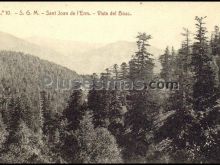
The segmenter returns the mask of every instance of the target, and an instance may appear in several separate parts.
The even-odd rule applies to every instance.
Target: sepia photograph
[[[39,2],[5,2],[0,2],[0,164],[16,164],[20,163],[31,164],[70,164],[74,163],[87,164],[103,164],[158,163],[166,164],[173,163],[220,163],[220,11],[220,2],[202,2],[190,1],[173,2],[167,1],[147,2],[143,1],[123,2],[104,2],[100,1],[92,2]]]

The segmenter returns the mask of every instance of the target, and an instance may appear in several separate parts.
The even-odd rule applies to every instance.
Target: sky
[[[150,43],[153,46],[163,49],[167,46],[173,46],[178,49],[183,38],[181,34],[183,27],[189,28],[193,33],[195,30],[195,16],[207,16],[206,21],[206,25],[209,32],[209,36],[215,25],[220,25],[220,14],[219,10],[220,6],[220,2],[0,2],[0,12],[3,11],[10,10],[12,14],[10,15],[0,15],[0,31],[6,32],[22,38],[26,38],[35,36],[42,37],[95,43],[109,43],[119,41],[136,41],[136,36],[138,32],[145,32],[153,37]],[[128,16],[98,16],[96,13],[89,16],[76,16],[40,15],[17,15],[12,13],[21,11],[24,12],[28,10],[31,11],[37,10],[46,13],[47,10],[51,12],[58,11],[76,12],[79,11],[94,13],[98,11],[105,11],[109,13],[112,11],[120,12],[118,11],[128,12],[132,15]]]

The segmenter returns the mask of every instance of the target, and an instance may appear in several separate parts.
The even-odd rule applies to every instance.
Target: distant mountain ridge
[[[123,41],[119,41],[111,43],[105,44],[96,43],[92,44],[93,43],[87,43],[72,41],[59,40],[55,39],[51,39],[35,37],[27,38],[28,41],[36,44],[45,45],[49,48],[53,49],[62,54],[66,54],[70,60],[65,64],[70,68],[75,70],[79,73],[87,73],[91,74],[95,72],[100,72],[104,71],[104,69],[109,67],[116,63],[119,64],[123,62],[128,62],[133,54],[136,52],[137,47],[135,42]],[[149,48],[150,53],[152,53],[155,60],[155,72],[159,73],[160,65],[158,61],[158,57],[164,52],[162,50],[151,46]]]
[[[0,32],[0,50],[18,51],[34,55],[42,59],[47,60],[68,68],[75,71],[80,74],[91,74],[95,72],[98,73],[103,72],[107,68],[111,66],[116,63],[120,65],[123,62],[128,62],[136,50],[136,42],[120,41],[108,44],[92,43],[52,39],[37,37],[31,37],[26,39],[22,39],[14,36],[8,33]],[[155,61],[155,72],[159,72],[160,68],[160,65],[157,60],[159,55],[163,52],[161,50],[151,46],[148,50],[154,55]]]

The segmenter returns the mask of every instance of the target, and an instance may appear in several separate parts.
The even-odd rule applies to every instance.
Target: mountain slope
[[[106,68],[111,66],[116,63],[120,64],[123,62],[128,62],[136,50],[136,42],[120,41],[108,44],[92,44],[80,42],[69,41],[48,39],[36,37],[32,37],[27,39],[30,42],[41,45],[45,45],[49,48],[54,50],[62,54],[66,54],[68,56],[65,65],[63,65],[67,67],[77,71],[78,73],[85,74],[91,74],[95,72],[98,73],[103,72]],[[155,68],[155,72],[159,72],[160,66],[157,60],[159,55],[163,52],[161,50],[151,46],[148,50],[154,55],[156,67]]]
[[[51,103],[54,107],[53,109],[57,112],[62,112],[62,111],[66,105],[68,99],[71,92],[71,90],[64,90],[64,87],[67,88],[67,85],[63,87],[61,83],[63,79],[66,82],[80,78],[80,76],[74,72],[66,68],[50,62],[40,59],[40,58],[18,52],[8,51],[0,51],[0,98],[2,97],[1,95],[8,90],[11,94],[9,95],[19,95],[22,93],[26,94],[30,100],[32,107],[33,112],[39,114],[35,116],[39,117],[40,103],[40,92],[44,90],[50,94],[51,99]]]
[[[120,41],[108,44],[101,44],[89,43],[51,39],[37,37],[33,37],[26,39],[22,39],[14,36],[7,33],[0,32],[0,50],[18,51],[34,55],[42,59],[50,61],[68,68],[75,71],[80,74],[91,74],[95,72],[98,73],[103,72],[106,68],[110,67],[114,64],[119,64],[119,65],[123,62],[128,62],[136,50],[136,43],[134,42]],[[161,50],[151,46],[148,50],[154,55],[153,57],[155,60],[155,72],[159,72],[160,68],[160,65],[157,60],[159,55],[163,53]]]
[[[117,64],[119,65],[123,62],[128,62],[137,50],[137,48],[136,43],[132,42],[123,41],[119,41],[114,43],[109,44],[97,49],[87,52],[86,52],[81,55],[82,61],[83,61],[90,64],[92,64],[87,66],[87,69],[92,71],[96,71],[96,70],[100,71],[104,71],[104,69],[113,65],[113,64]],[[153,47],[149,47],[149,52],[153,54],[152,58],[157,59],[154,61],[155,63],[155,72],[158,72],[160,65],[159,65],[157,60],[158,56],[163,52],[161,50]],[[87,57],[92,57],[90,58]]]
[[[41,46],[33,43],[31,43],[23,39],[19,38],[7,33],[1,32],[0,33],[0,50],[18,51],[21,52],[27,53],[41,58],[42,59],[48,60],[52,62],[54,62],[61,65],[65,63],[66,56],[57,52],[42,45]]]
[[[54,39],[43,37],[28,37],[30,38],[25,38],[25,40],[31,43],[33,43],[37,45],[43,46],[56,51],[62,54],[70,55],[72,54],[76,54],[74,55],[80,54],[84,52],[99,48],[100,47],[104,46],[104,44],[96,43],[92,43],[82,42],[67,40]]]

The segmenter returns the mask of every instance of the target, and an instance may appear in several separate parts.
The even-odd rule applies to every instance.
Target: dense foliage
[[[159,59],[162,67],[160,75],[153,74],[154,60],[152,55],[149,51],[151,35],[144,33],[137,33],[137,50],[128,63],[115,64],[99,75],[95,74],[88,76],[79,76],[74,72],[60,66],[20,52],[0,51],[0,58],[0,163],[116,163],[129,162],[146,163],[150,162],[177,163],[215,163],[220,162],[220,101],[219,96],[220,78],[220,35],[219,28],[216,26],[210,40],[206,35],[205,17],[196,17],[195,21],[196,31],[193,39],[189,30],[184,28],[183,41],[179,50],[167,47]],[[149,90],[148,83],[155,80],[166,81],[179,81],[179,90],[163,89]],[[82,89],[82,84],[78,84],[79,89],[71,88],[66,80],[73,80],[87,77],[92,83],[89,90]],[[136,84],[136,88],[125,89],[126,84],[117,85],[117,82],[136,82],[138,79],[144,82],[142,88]],[[49,88],[45,84],[45,77],[51,76],[53,81]],[[103,88],[97,91],[100,82]]]

